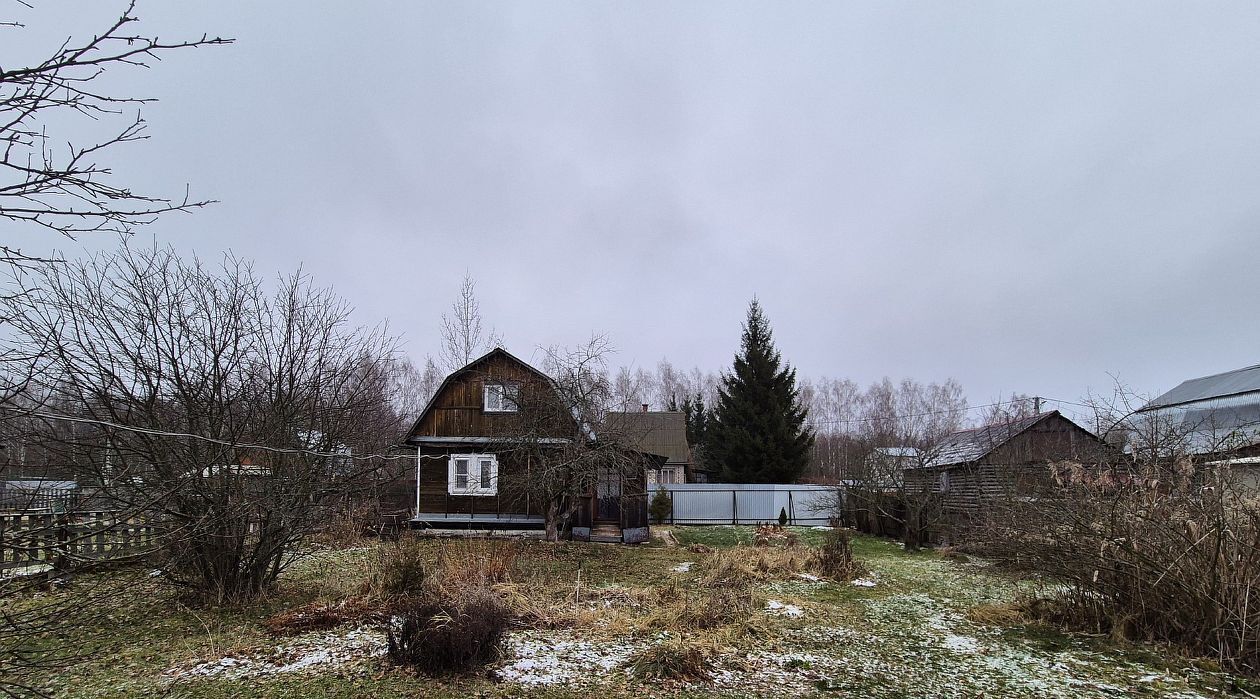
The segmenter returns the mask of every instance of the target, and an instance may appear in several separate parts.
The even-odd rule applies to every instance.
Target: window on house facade
[[[948,492],[950,488],[950,480],[948,471],[941,471],[938,478],[937,489],[938,492]]]
[[[511,384],[487,383],[484,388],[484,412],[514,412],[518,411],[519,386]]]
[[[454,454],[449,458],[448,493],[452,495],[487,496],[497,496],[497,457],[492,454]]]

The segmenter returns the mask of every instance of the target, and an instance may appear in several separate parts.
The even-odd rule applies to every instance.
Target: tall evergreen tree
[[[723,376],[716,407],[707,426],[706,443],[708,458],[720,471],[720,478],[727,482],[756,483],[792,483],[801,475],[807,466],[815,435],[804,425],[808,409],[799,400],[795,370],[782,362],[780,354],[774,346],[770,327],[756,298],[750,304],[741,342],[741,353],[736,356],[732,373]]]

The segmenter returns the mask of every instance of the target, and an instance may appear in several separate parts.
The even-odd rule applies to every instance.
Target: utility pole
[[[1042,398],[1039,396],[1033,396],[1034,408],[1034,415],[1040,415],[1041,411],[1041,406]]]

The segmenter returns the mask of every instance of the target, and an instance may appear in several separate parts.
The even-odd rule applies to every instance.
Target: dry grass
[[[691,640],[679,638],[670,638],[636,653],[628,662],[628,666],[633,674],[643,679],[658,680],[698,681],[711,679],[715,661],[721,649],[709,639]]]
[[[762,525],[757,527],[754,536],[754,546],[780,546],[791,547],[798,544],[799,540],[796,534],[782,526],[772,525]]]
[[[1023,603],[1017,602],[1006,602],[1008,603],[982,604],[967,609],[964,615],[966,619],[978,625],[1003,627],[1019,625],[1027,621],[1026,612]]]
[[[358,621],[371,616],[372,610],[362,598],[353,597],[334,602],[326,601],[319,601],[297,607],[272,616],[263,621],[263,625],[271,634],[279,636],[289,636],[315,631],[330,629],[352,621]]]

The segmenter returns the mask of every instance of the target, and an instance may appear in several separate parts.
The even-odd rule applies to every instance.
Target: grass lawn
[[[384,637],[369,621],[354,621],[337,628],[284,637],[271,636],[261,622],[276,613],[318,600],[335,601],[358,595],[382,544],[364,542],[348,549],[320,548],[293,566],[271,598],[242,608],[208,609],[183,605],[178,590],[141,572],[117,573],[93,583],[109,591],[81,638],[71,639],[86,657],[37,682],[57,695],[92,697],[338,697],[597,696],[601,697],[799,695],[847,697],[1167,697],[1230,696],[1237,680],[1205,663],[1164,655],[1151,648],[1111,645],[1103,639],[1065,635],[1041,627],[987,625],[972,620],[1013,600],[1020,586],[977,562],[949,560],[932,552],[906,553],[894,542],[862,536],[854,541],[855,556],[870,569],[862,584],[814,580],[789,570],[771,572],[755,586],[750,616],[717,628],[682,628],[662,615],[663,600],[704,605],[706,579],[727,555],[751,554],[752,526],[673,527],[679,546],[516,542],[516,569],[501,591],[521,612],[520,628],[511,634],[506,657],[480,677],[435,680],[393,666],[383,657]],[[648,679],[631,670],[634,659],[650,648],[692,644],[703,649],[709,667],[704,680]],[[806,551],[822,542],[823,530],[791,528]],[[439,547],[462,544],[425,540],[436,556]]]

